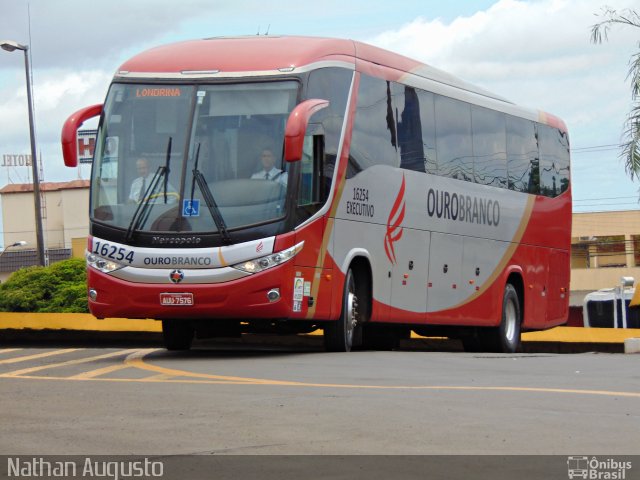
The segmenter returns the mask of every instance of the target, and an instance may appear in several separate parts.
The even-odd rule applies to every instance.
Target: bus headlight
[[[110,273],[116,270],[120,269],[125,266],[111,260],[107,260],[89,252],[86,256],[87,265],[88,265],[104,273]]]
[[[301,242],[293,247],[259,258],[232,265],[232,267],[251,274],[260,272],[284,263],[292,258],[303,249],[304,242]]]

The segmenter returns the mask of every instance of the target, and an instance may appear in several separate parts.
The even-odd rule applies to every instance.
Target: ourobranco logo
[[[401,185],[395,201],[391,210],[387,223],[387,230],[384,241],[385,252],[390,262],[394,265],[396,264],[396,257],[394,245],[402,236],[403,232],[403,228],[400,226],[404,219],[406,207],[405,196],[405,190],[406,186],[404,173],[403,175]]]

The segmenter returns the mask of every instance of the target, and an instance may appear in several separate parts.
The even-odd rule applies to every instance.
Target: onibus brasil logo
[[[612,458],[600,459],[596,457],[580,456],[569,456],[567,460],[568,476],[569,479],[579,478],[587,480],[626,480],[626,472],[632,468],[632,462],[628,461],[620,461]]]

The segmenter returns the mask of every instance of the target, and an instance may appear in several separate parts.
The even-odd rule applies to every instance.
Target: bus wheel
[[[521,331],[521,310],[519,297],[515,289],[511,284],[507,284],[504,293],[502,311],[502,317],[500,325],[492,332],[491,345],[493,351],[505,353],[512,353],[516,352],[520,345]]]
[[[354,341],[354,336],[355,330],[358,325],[358,300],[356,294],[356,288],[355,277],[351,268],[347,272],[345,280],[341,315],[337,321],[329,323],[324,329],[324,340],[326,351],[343,352],[347,352],[351,351]]]
[[[168,350],[190,350],[194,335],[194,328],[190,321],[178,320],[162,320],[162,327],[164,347]]]

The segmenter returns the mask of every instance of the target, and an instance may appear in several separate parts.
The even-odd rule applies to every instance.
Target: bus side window
[[[300,167],[301,176],[299,189],[298,202],[298,206],[303,208],[308,214],[312,214],[319,209],[325,201],[328,190],[327,179],[331,182],[331,176],[327,177],[325,171],[324,152],[324,135],[306,135],[303,147],[303,156],[301,160]]]
[[[567,134],[555,128],[545,125],[538,125],[540,152],[540,194],[550,197],[556,197],[569,188],[569,146]]]
[[[508,180],[507,188],[524,193],[539,194],[540,188],[539,153],[536,126],[532,121],[508,115],[506,119],[507,133],[507,176]]]
[[[475,182],[480,184],[503,188],[507,188],[507,178],[506,127],[505,114],[477,106],[472,106],[472,135],[473,157],[473,169]]]
[[[436,144],[439,175],[459,180],[474,181],[471,118],[471,107],[469,103],[436,94],[435,99],[436,133]]]

